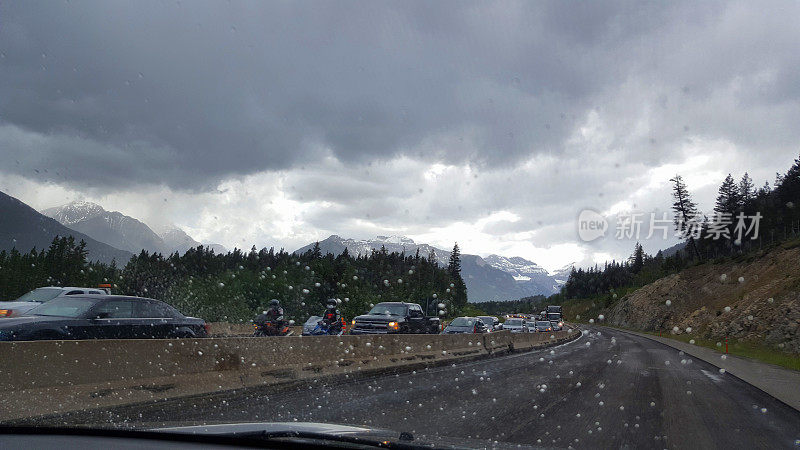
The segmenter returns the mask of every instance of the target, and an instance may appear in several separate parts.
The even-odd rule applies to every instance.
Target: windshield
[[[40,305],[28,311],[27,315],[48,316],[59,316],[73,318],[77,318],[83,316],[97,302],[87,299],[71,297],[59,298]]]
[[[14,301],[19,302],[37,302],[41,303],[46,302],[54,298],[59,295],[62,291],[61,289],[53,288],[40,288],[29,292],[21,296]]]
[[[300,444],[290,430],[334,432],[340,425],[390,430],[388,444],[475,448],[800,448],[800,138],[800,0],[594,0],[199,0],[0,0],[0,382],[0,447],[42,447],[6,444],[3,425],[150,430],[163,427],[242,425],[262,439],[279,426],[284,444]],[[53,446],[74,448],[66,432]]]
[[[367,314],[374,315],[390,315],[405,316],[406,314],[407,307],[403,305],[379,304],[372,308]]]
[[[459,318],[454,319],[450,324],[450,326],[457,327],[474,327],[476,323],[476,319],[472,318],[459,317]]]

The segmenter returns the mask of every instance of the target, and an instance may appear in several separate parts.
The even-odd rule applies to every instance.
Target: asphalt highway
[[[268,393],[251,391],[97,411],[71,414],[51,420],[60,425],[121,425],[143,427],[242,422],[273,422],[298,421],[362,425],[410,432],[416,436],[470,438],[490,444],[494,441],[550,447],[602,448],[800,448],[800,412],[711,365],[655,341],[614,330],[587,328],[578,340],[552,348],[400,374],[385,375],[366,379],[311,383],[301,388]]]

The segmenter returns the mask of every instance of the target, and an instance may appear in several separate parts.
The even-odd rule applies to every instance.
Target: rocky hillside
[[[800,353],[800,242],[795,241],[761,254],[742,257],[722,263],[709,262],[658,280],[623,297],[609,308],[605,318],[614,325],[649,331],[667,331],[677,333],[688,333],[705,338],[723,339],[727,336],[741,340],[767,344],[794,353]]]

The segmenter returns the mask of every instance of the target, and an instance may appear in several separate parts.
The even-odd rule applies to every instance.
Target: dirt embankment
[[[650,331],[664,331],[686,333],[688,328],[692,334],[706,338],[720,339],[726,337],[767,344],[792,353],[800,353],[800,247],[779,248],[760,255],[744,257],[722,263],[709,262],[658,280],[625,296],[610,308],[607,319],[615,325]]]

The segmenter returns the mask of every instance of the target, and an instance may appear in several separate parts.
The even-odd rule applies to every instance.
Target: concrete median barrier
[[[0,420],[10,420],[98,407],[105,407],[259,386],[288,384],[319,377],[359,375],[394,370],[402,370],[514,351],[523,351],[563,342],[576,336],[577,330],[571,334],[567,332],[518,334],[502,332],[479,335],[412,335],[334,336],[273,338],[235,337],[200,339],[1,342],[0,375],[9,394],[0,405]]]

